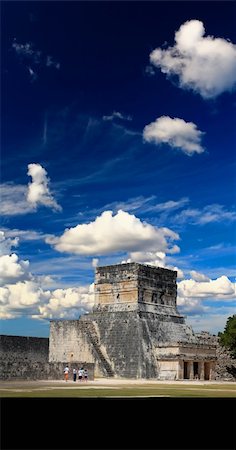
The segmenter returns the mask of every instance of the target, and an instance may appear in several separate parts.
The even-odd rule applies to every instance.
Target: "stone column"
[[[215,362],[211,362],[211,380],[215,380],[216,376],[215,373],[215,369],[216,363]]]
[[[180,359],[178,366],[178,379],[181,380],[183,379],[184,375],[184,362],[181,360]]]
[[[193,380],[194,376],[193,365],[193,361],[189,361],[189,379],[192,380]]]
[[[212,362],[209,362],[209,380],[212,380],[213,378],[213,367],[211,366],[213,366]]]
[[[200,380],[204,380],[204,361],[199,361],[199,378]]]

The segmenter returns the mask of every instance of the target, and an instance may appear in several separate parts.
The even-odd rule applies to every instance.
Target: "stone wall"
[[[0,380],[16,380],[20,379],[35,380],[48,380],[52,379],[59,380],[64,378],[63,368],[68,364],[70,369],[69,379],[72,379],[72,372],[73,368],[79,369],[81,367],[87,368],[89,380],[94,379],[94,364],[83,359],[74,363],[62,358],[59,362],[49,362],[49,338],[43,338],[19,336],[0,335]]]
[[[0,367],[0,379],[3,380],[64,380],[64,368],[67,364],[67,362],[54,363],[33,361],[35,362],[25,361],[20,358],[14,360],[14,362],[7,361],[1,362]],[[94,377],[94,364],[81,362],[80,364],[69,364],[69,380],[72,381],[73,377],[72,372],[73,368],[78,369],[82,366],[88,370],[88,379],[93,381]]]
[[[48,362],[49,343],[49,339],[47,338],[20,336],[0,335],[0,361],[4,363],[4,359],[6,359],[10,362],[14,362],[14,359],[19,358],[26,361],[29,360],[32,362],[36,361],[39,362]]]

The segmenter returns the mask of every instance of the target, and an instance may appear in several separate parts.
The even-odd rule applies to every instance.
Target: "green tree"
[[[236,314],[227,319],[226,325],[223,333],[219,332],[218,334],[220,343],[223,347],[224,346],[229,349],[233,358],[236,358]]]

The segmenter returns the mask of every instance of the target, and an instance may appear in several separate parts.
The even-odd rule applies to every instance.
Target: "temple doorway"
[[[184,361],[184,379],[189,379],[188,363],[189,362]]]
[[[210,364],[209,362],[205,362],[204,365],[204,379],[206,380],[210,380]]]
[[[198,365],[199,366],[198,362],[194,362],[193,365],[193,373],[194,379],[200,378],[199,377],[199,369]]]

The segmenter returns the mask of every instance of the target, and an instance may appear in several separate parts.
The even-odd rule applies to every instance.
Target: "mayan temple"
[[[179,314],[176,304],[177,293],[176,272],[168,269],[152,267],[136,263],[128,263],[100,267],[96,268],[95,279],[95,305],[92,312],[82,316],[77,320],[50,320],[49,362],[69,361],[67,363],[79,361],[95,362],[95,376],[173,380],[178,379],[194,379],[209,380],[214,379],[216,352],[215,346],[195,334],[190,326],[186,324],[184,316]]]

